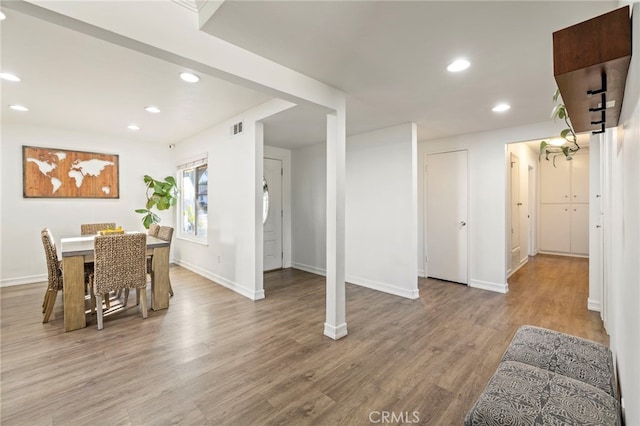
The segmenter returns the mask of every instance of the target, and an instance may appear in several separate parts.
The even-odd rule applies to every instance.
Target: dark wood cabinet
[[[576,132],[601,131],[605,128],[617,126],[622,105],[625,85],[631,57],[631,24],[629,6],[619,9],[553,33],[554,76],[573,126]]]

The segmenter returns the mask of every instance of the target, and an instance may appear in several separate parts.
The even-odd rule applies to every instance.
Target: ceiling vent
[[[236,123],[232,126],[231,131],[232,135],[237,135],[243,132],[243,121]]]

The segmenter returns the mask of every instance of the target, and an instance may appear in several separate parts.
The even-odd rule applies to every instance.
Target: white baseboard
[[[561,252],[545,251],[539,250],[538,253],[541,254],[552,255],[569,257],[588,258],[589,258],[589,255],[577,254]]]
[[[313,266],[295,262],[292,262],[291,265],[292,268],[301,270],[307,272],[312,273],[317,275],[326,276],[326,269]]]
[[[346,276],[345,281],[349,283],[395,295],[411,299],[415,299],[419,298],[419,292],[417,288],[414,290],[410,290],[392,285],[369,280],[368,279],[352,276]],[[326,276],[326,270],[324,269],[309,265],[293,262],[292,267],[303,271],[323,276]]]
[[[502,284],[477,280],[469,280],[469,287],[476,288],[501,293],[508,293],[509,289],[507,283]]]
[[[588,310],[592,311],[601,312],[601,302],[590,298],[588,298]]]
[[[520,262],[516,268],[514,269],[509,269],[507,272],[507,278],[511,277],[514,274],[525,265],[528,263],[528,257],[525,258],[520,260]]]
[[[419,298],[419,292],[418,288],[413,289],[411,290],[393,285],[374,281],[359,277],[351,276],[346,276],[346,282],[386,293],[411,299],[415,299]],[[416,287],[417,287],[417,279],[416,281]]]
[[[324,335],[333,339],[337,340],[346,336],[347,336],[347,324],[343,323],[337,326],[334,326],[325,322],[324,327]]]
[[[426,278],[427,277],[425,271],[423,270],[418,270],[418,277]]]
[[[181,260],[176,259],[175,263],[180,266],[206,278],[216,283],[252,300],[257,300],[264,299],[265,294],[263,289],[257,291],[249,289],[234,282],[205,269]]]
[[[48,280],[47,274],[43,274],[41,275],[37,275],[13,278],[4,279],[0,280],[0,287],[7,287],[21,285],[32,284],[36,283],[45,282]]]

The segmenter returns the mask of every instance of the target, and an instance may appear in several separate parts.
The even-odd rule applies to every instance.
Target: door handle
[[[516,204],[518,205],[516,206],[521,206],[524,204],[520,202]]]
[[[460,226],[462,227],[466,226],[466,222],[464,221],[460,221]]]

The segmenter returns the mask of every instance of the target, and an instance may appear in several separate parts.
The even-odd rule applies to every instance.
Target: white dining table
[[[64,296],[64,331],[71,331],[86,327],[85,306],[85,287],[84,264],[94,261],[94,241],[95,235],[82,235],[84,236],[65,237],[61,238],[60,243],[63,267]],[[169,278],[169,258],[170,242],[151,236],[147,235],[147,255],[152,256],[151,309],[155,311],[168,308],[170,283]]]

